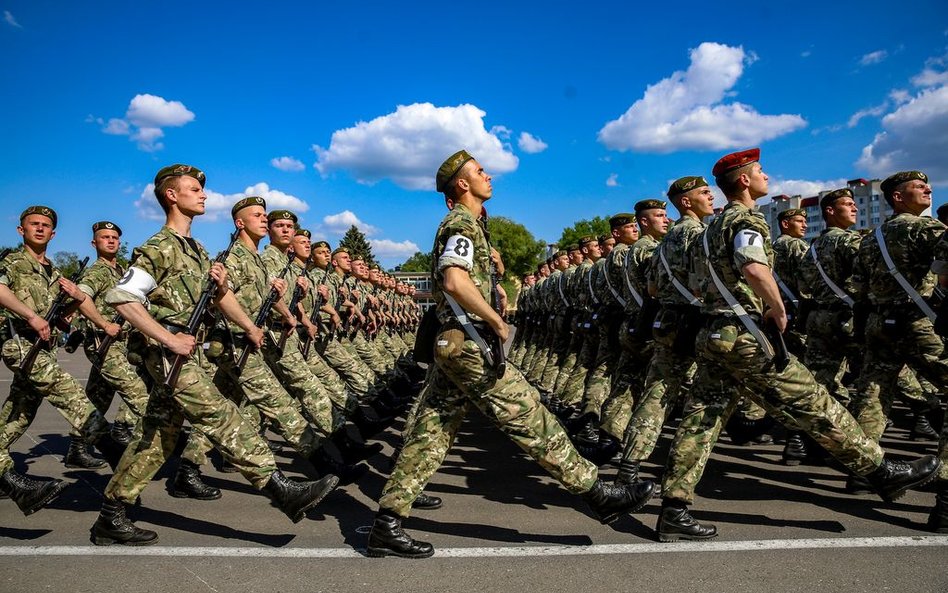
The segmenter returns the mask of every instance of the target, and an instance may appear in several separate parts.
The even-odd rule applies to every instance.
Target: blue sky
[[[948,179],[948,6],[943,2],[775,2],[746,5],[680,2],[643,8],[627,2],[384,3],[106,2],[94,3],[0,0],[0,139],[1,245],[19,242],[15,229],[20,210],[36,202],[54,207],[61,221],[50,250],[88,253],[92,222],[107,218],[119,223],[132,247],[157,230],[157,207],[147,188],[160,166],[180,161],[201,167],[207,174],[210,211],[193,233],[214,252],[227,241],[230,205],[244,195],[263,195],[272,204],[293,208],[315,235],[335,242],[352,222],[364,229],[383,263],[392,267],[419,249],[428,250],[444,204],[433,188],[433,175],[441,160],[459,148],[469,148],[495,176],[490,212],[523,222],[538,238],[553,242],[573,220],[629,210],[638,199],[662,196],[671,179],[687,174],[708,174],[717,157],[730,151],[760,145],[772,192],[811,195],[855,177],[881,177],[906,167],[926,170],[936,185],[935,204],[942,204]]]

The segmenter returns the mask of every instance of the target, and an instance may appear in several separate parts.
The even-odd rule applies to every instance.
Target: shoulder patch
[[[457,234],[452,236],[448,239],[441,257],[455,257],[464,261],[469,267],[473,267],[473,257],[474,249],[473,240],[463,235]]]
[[[752,229],[744,229],[737,233],[734,238],[734,247],[735,251],[748,247],[756,247],[761,248],[763,247],[764,239],[760,233]]]

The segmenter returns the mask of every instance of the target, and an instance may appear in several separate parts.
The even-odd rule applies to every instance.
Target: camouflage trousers
[[[618,339],[620,347],[619,357],[616,363],[616,372],[612,379],[610,396],[602,408],[600,428],[622,442],[635,405],[641,396],[645,377],[652,354],[652,341],[644,342],[634,335],[634,318],[627,317],[620,326]]]
[[[127,340],[116,340],[111,346],[98,370],[92,369],[86,388],[86,393],[90,400],[101,413],[105,414],[111,405],[115,392],[119,394],[122,400],[122,407],[127,415],[123,416],[121,410],[115,420],[137,425],[147,406],[149,395],[148,386],[128,361]],[[95,350],[92,344],[86,344],[85,353],[90,362],[94,357]]]
[[[530,373],[534,365],[537,361],[537,351],[545,341],[546,337],[546,331],[545,326],[540,325],[541,322],[536,322],[537,326],[531,335],[530,342],[526,345],[523,357],[520,366],[527,375],[527,380],[531,379]]]
[[[549,342],[545,350],[541,352],[542,362],[537,365],[540,367],[538,388],[546,392],[554,392],[561,365],[565,362],[565,358],[567,357],[571,339],[571,333],[569,329],[569,317],[565,315],[556,315],[552,320]]]
[[[594,414],[597,418],[601,418],[602,408],[611,393],[611,378],[615,370],[619,355],[618,331],[621,320],[621,316],[614,314],[603,314],[597,321],[598,338],[596,342],[596,351],[590,364],[588,373],[586,377],[583,396],[585,413]]]
[[[566,355],[558,361],[559,369],[553,391],[564,404],[572,405],[581,403],[582,390],[576,388],[577,383],[573,376],[578,371],[584,373],[582,377],[584,382],[586,370],[581,370],[580,356],[583,352],[586,335],[576,326],[579,320],[575,315],[570,322],[573,329]],[[566,391],[572,380],[573,389],[570,393]]]
[[[868,349],[859,382],[860,387],[853,402],[853,411],[866,434],[878,441],[884,432],[887,415],[903,366],[907,365],[930,382],[943,394],[948,387],[948,357],[943,340],[935,333],[931,322],[910,304],[906,304],[897,309],[872,313],[867,320],[866,339],[874,348]],[[948,469],[944,468],[948,461],[948,423],[944,423],[939,442],[938,454],[943,463],[939,473],[939,479],[948,479]]]
[[[849,403],[849,391],[843,382],[847,360],[855,360],[861,358],[859,345],[853,340],[853,315],[847,306],[836,308],[817,308],[808,314],[807,325],[807,346],[803,361],[819,383],[826,387],[830,394],[845,405]]]
[[[14,373],[8,397],[0,408],[0,474],[10,470],[14,464],[9,452],[11,447],[26,431],[31,424],[43,399],[49,401],[75,430],[91,443],[110,428],[107,422],[88,399],[79,383],[60,366],[56,358],[56,350],[39,352],[28,377],[17,372],[20,362],[31,346],[30,342],[17,336],[3,343],[2,350],[3,363]]]
[[[733,317],[716,316],[709,319],[697,336],[698,367],[693,389],[674,439],[663,478],[663,497],[693,503],[695,490],[722,427],[742,395],[763,406],[772,417],[786,426],[804,431],[853,473],[865,476],[882,463],[883,450],[864,433],[854,417],[814,379],[813,375],[793,356],[785,369],[779,372],[766,357],[754,337]]]
[[[342,379],[349,391],[355,394],[361,400],[375,395],[376,391],[374,386],[377,380],[375,373],[359,358],[353,355],[337,340],[324,339],[314,343],[314,349]]]
[[[385,358],[380,354],[378,348],[368,342],[365,338],[364,333],[360,330],[350,341],[351,347],[360,359],[376,374],[378,379],[385,382],[389,379],[390,369],[389,365]]]
[[[262,350],[263,358],[273,374],[286,391],[294,397],[302,406],[303,413],[323,435],[329,435],[335,430],[331,395],[310,368],[299,349],[299,341],[296,333],[291,333],[282,351],[278,349],[274,341],[269,336],[264,342]]]
[[[214,368],[206,359],[201,348],[183,364],[176,386],[173,390],[163,386],[166,369],[172,358],[165,358],[159,346],[151,345],[144,351],[144,364],[158,386],[152,392],[142,421],[141,430],[127,448],[105,490],[106,499],[133,503],[173,452],[184,420],[208,438],[229,463],[234,465],[255,488],[262,489],[277,468],[270,447],[238,410],[237,406],[219,392],[212,379]]]
[[[582,329],[584,333],[581,347],[572,371],[562,389],[559,393],[561,398],[565,401],[583,404],[586,391],[587,379],[596,362],[597,355],[599,348],[599,328],[595,325],[595,321],[585,322]]]
[[[404,517],[409,515],[412,503],[441,464],[454,441],[458,429],[467,411],[473,406],[478,409],[572,493],[581,493],[592,489],[598,474],[597,469],[576,451],[559,422],[539,403],[539,394],[514,367],[508,367],[504,375],[498,377],[492,368],[486,367],[480,351],[473,341],[467,340],[463,331],[455,325],[442,330],[436,340],[434,369],[430,372],[411,430],[406,436],[402,451],[384,488],[379,502],[381,508]]]

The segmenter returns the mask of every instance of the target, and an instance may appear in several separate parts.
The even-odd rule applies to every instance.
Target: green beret
[[[337,255],[335,254],[344,253],[349,254],[348,249],[341,245],[331,252],[332,257],[333,256]]]
[[[652,209],[667,209],[667,202],[656,199],[646,199],[640,201],[635,204],[634,209],[637,217],[642,211]]]
[[[22,225],[23,219],[30,215],[36,214],[48,217],[52,222],[53,229],[56,229],[58,218],[56,212],[51,208],[45,206],[38,205],[34,206],[30,206],[22,212],[19,219]]]
[[[252,196],[239,200],[232,208],[232,218],[236,218],[237,213],[244,208],[251,206],[262,206],[265,210],[266,206],[266,203],[264,199],[256,196]]]
[[[778,214],[777,218],[778,222],[785,220],[798,215],[803,216],[806,220],[807,216],[806,210],[798,208],[792,208],[783,211]]]
[[[153,185],[157,188],[166,177],[189,175],[199,181],[202,188],[206,185],[206,177],[203,171],[193,166],[182,164],[174,164],[163,168],[156,174]]]
[[[904,171],[895,173],[884,180],[881,184],[881,189],[885,195],[890,196],[897,187],[903,183],[914,180],[920,180],[928,184],[928,176],[921,171],[913,170],[911,171]]]
[[[613,215],[609,220],[610,226],[611,229],[615,229],[626,225],[635,222],[636,219],[636,215],[631,213],[621,213]]]
[[[99,230],[113,230],[117,232],[119,236],[123,235],[120,227],[116,224],[112,222],[108,221],[100,221],[93,224],[92,227],[93,234]]]
[[[328,249],[332,249],[331,248],[330,244],[326,241],[325,240],[321,240],[311,244],[312,249],[321,248],[319,247],[324,247]]]
[[[573,252],[576,251],[580,251],[580,245],[578,244],[570,244],[566,249],[567,253]]]
[[[272,224],[274,221],[281,220],[292,220],[294,225],[298,223],[298,219],[295,214],[288,210],[274,210],[267,215],[268,224]]]
[[[579,239],[579,244],[581,247],[586,245],[590,243],[594,243],[598,241],[596,236],[583,236],[583,237]]]
[[[832,205],[838,199],[846,197],[853,198],[853,192],[848,188],[843,188],[829,192],[822,197],[820,201],[820,208],[822,209]]]
[[[602,244],[612,238],[612,236],[610,235],[599,235],[597,238],[598,243]]]
[[[568,255],[567,251],[563,249],[559,249],[554,253],[553,258],[559,258]]]
[[[382,271],[380,266],[379,264],[375,264],[371,266],[370,265],[370,270],[376,270],[381,272]]]
[[[350,259],[353,261],[365,261],[365,259],[364,255],[358,252],[353,252],[355,253],[350,253]]]
[[[437,172],[436,177],[436,191],[443,192],[447,184],[467,162],[474,158],[465,150],[460,150],[449,157],[442,163]]]
[[[673,198],[697,188],[708,186],[708,182],[701,176],[685,176],[672,183],[667,192],[667,198]]]
[[[307,230],[308,229],[297,228],[295,234],[295,236],[304,236],[308,239],[311,239],[311,231]]]

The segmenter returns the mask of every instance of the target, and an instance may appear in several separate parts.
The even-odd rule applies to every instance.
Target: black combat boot
[[[134,425],[128,423],[115,421],[112,425],[110,432],[112,439],[121,446],[126,447],[130,444],[133,435]]]
[[[358,406],[350,419],[358,430],[363,439],[370,439],[387,428],[392,423],[392,417],[382,418],[373,414],[369,415],[362,406]]]
[[[938,480],[936,487],[936,495],[935,504],[929,516],[927,524],[930,531],[943,534],[948,533],[948,480]]]
[[[13,500],[24,514],[28,516],[41,509],[58,497],[68,484],[59,479],[41,480],[36,480],[20,474],[11,469],[0,475],[0,490]]]
[[[428,558],[434,554],[434,548],[430,543],[413,540],[401,527],[402,517],[386,511],[380,511],[376,516],[368,540],[366,552],[369,557],[375,557],[396,556],[406,558]]]
[[[598,417],[594,414],[588,412],[584,417],[584,419],[576,434],[576,440],[579,444],[590,447],[598,447],[599,443]]]
[[[158,534],[154,531],[138,528],[128,519],[125,513],[125,506],[123,502],[106,499],[98,517],[91,530],[91,540],[95,545],[102,546],[117,544],[133,546],[142,546],[154,544],[158,541]]]
[[[598,431],[597,436],[598,440],[597,444],[587,444],[581,435],[578,439],[577,449],[585,458],[599,467],[603,466],[611,462],[621,462],[621,457],[616,458],[620,453],[620,443],[613,437],[604,431]]]
[[[370,445],[363,442],[359,442],[349,436],[344,426],[331,435],[331,440],[339,450],[344,462],[353,464],[366,459],[378,453],[382,450],[382,443],[374,443]]]
[[[633,484],[621,485],[613,485],[605,484],[601,479],[597,479],[591,490],[582,495],[598,520],[603,524],[607,524],[617,519],[621,515],[638,511],[650,500],[656,485],[650,481],[640,481]]]
[[[881,466],[865,477],[866,480],[880,496],[884,501],[891,502],[897,500],[909,489],[923,485],[935,478],[937,472],[941,464],[937,457],[933,455],[925,455],[910,463],[902,461],[891,461],[884,459]]]
[[[102,434],[95,440],[93,444],[97,448],[111,468],[115,470],[127,446],[119,443],[111,437],[111,431]]]
[[[858,495],[873,494],[874,490],[865,477],[853,474],[851,474],[847,479],[845,489],[848,494]]]
[[[423,492],[418,495],[412,504],[412,509],[433,510],[441,508],[443,504],[442,498],[436,496],[428,495]]]
[[[192,498],[198,500],[215,500],[220,499],[222,495],[219,489],[208,485],[202,481],[199,466],[188,460],[181,459],[175,476],[169,490],[171,496],[179,498]]]
[[[314,507],[329,493],[338,485],[339,479],[334,475],[326,475],[318,481],[297,482],[289,479],[281,471],[277,470],[272,473],[270,478],[263,490],[267,494],[280,510],[288,516],[293,523],[298,523],[304,518],[306,511]]]
[[[804,438],[804,433],[801,431],[788,431],[785,447],[782,456],[783,465],[794,466],[799,465],[805,461],[808,455],[807,447]]]
[[[330,454],[324,447],[320,447],[312,453],[308,459],[320,475],[333,475],[338,476],[338,481],[339,485],[348,485],[353,483],[367,473],[369,469],[366,465],[361,464],[357,465],[349,465],[335,459]]]
[[[681,540],[699,541],[713,538],[717,536],[717,528],[713,525],[702,525],[691,516],[686,505],[677,501],[667,502],[663,504],[656,528],[660,542],[673,542]]]
[[[107,463],[102,459],[96,457],[89,452],[87,444],[83,438],[79,436],[71,436],[69,448],[64,460],[64,464],[67,468],[96,469],[104,467]]]
[[[928,416],[930,407],[927,401],[913,402],[911,406],[914,416],[914,422],[910,434],[910,440],[938,440],[939,436],[930,423]]]
[[[623,459],[620,464],[619,469],[614,482],[617,485],[627,485],[636,483],[639,480],[640,460],[629,460]]]

